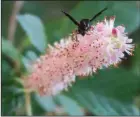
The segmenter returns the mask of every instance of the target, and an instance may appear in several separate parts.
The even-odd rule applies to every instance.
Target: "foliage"
[[[128,58],[127,64],[124,64],[118,68],[113,68],[105,69],[101,70],[89,77],[85,78],[77,77],[76,81],[70,89],[66,93],[65,91],[58,95],[54,97],[42,97],[37,94],[30,94],[30,101],[29,105],[31,106],[32,115],[88,115],[87,112],[91,115],[140,115],[140,105],[134,103],[136,98],[140,96],[140,62],[139,64],[140,56],[139,49],[140,49],[138,28],[140,27],[140,21],[138,18],[139,14],[137,2],[133,1],[127,1],[123,2],[115,1],[83,1],[79,2],[69,2],[70,5],[69,12],[78,20],[85,17],[89,18],[91,17],[106,6],[108,6],[108,10],[96,20],[93,23],[97,22],[97,20],[102,20],[105,15],[110,16],[115,15],[117,19],[116,20],[116,25],[121,24],[125,25],[126,29],[134,40],[136,47],[133,58]],[[29,72],[30,68],[30,63],[44,53],[48,43],[52,43],[56,41],[69,34],[75,27],[69,19],[65,17],[61,14],[59,18],[52,17],[52,19],[46,21],[47,17],[49,17],[49,12],[46,17],[42,13],[45,9],[45,4],[52,4],[48,2],[33,2],[31,5],[31,2],[25,2],[23,9],[19,15],[17,15],[18,26],[16,30],[18,34],[15,37],[15,44],[11,43],[8,39],[6,39],[7,30],[8,17],[7,13],[5,13],[3,13],[3,20],[2,33],[2,76],[2,115],[29,115],[28,111],[26,110],[27,102],[26,93],[22,84],[21,79],[23,75]],[[4,10],[8,9],[8,14],[10,14],[10,9],[12,9],[11,2],[6,2],[2,5]],[[59,8],[51,9],[59,12],[58,10],[62,9],[66,3],[62,1],[62,7],[59,3]],[[6,7],[8,4],[10,7],[6,8]],[[54,4],[56,2],[51,2]]]

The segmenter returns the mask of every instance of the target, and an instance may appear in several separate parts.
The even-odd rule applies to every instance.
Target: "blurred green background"
[[[2,70],[2,115],[140,115],[140,1],[79,1],[9,1],[2,1]],[[60,94],[53,97],[41,97],[35,93],[26,93],[22,85],[21,77],[29,72],[30,68],[29,64],[38,57],[43,54],[47,47],[47,44],[53,44],[54,41],[59,41],[63,37],[67,35],[73,31],[76,27],[70,20],[61,13],[61,9],[73,15],[78,21],[83,18],[91,18],[95,14],[108,5],[108,10],[106,11],[93,22],[95,23],[98,21],[103,20],[104,16],[110,16],[115,15],[116,17],[115,25],[124,24],[129,37],[133,39],[136,46],[134,53],[134,56],[130,56],[126,55],[127,59],[126,59],[120,64],[118,68],[111,68],[100,70],[95,74],[91,77],[87,78],[77,78],[76,82],[69,89],[66,93],[65,91]]]

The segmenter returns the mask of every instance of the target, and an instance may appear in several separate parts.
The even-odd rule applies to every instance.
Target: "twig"
[[[16,15],[18,14],[22,7],[24,3],[24,1],[15,1],[14,4],[12,12],[9,23],[8,35],[8,39],[13,43],[14,43],[14,38],[17,25]]]

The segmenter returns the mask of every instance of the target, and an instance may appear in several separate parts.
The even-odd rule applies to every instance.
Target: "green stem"
[[[32,111],[31,102],[30,93],[26,92],[25,93],[25,107],[27,116],[32,116]]]

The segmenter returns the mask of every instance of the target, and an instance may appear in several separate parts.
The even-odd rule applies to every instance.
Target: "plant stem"
[[[14,40],[15,36],[14,38],[15,34],[17,25],[16,15],[17,16],[21,9],[24,3],[24,1],[15,1],[14,4],[11,16],[10,17],[9,23],[8,34],[8,38],[13,44],[14,42]]]
[[[25,107],[27,116],[32,116],[32,111],[31,102],[30,93],[26,92],[25,93]]]

